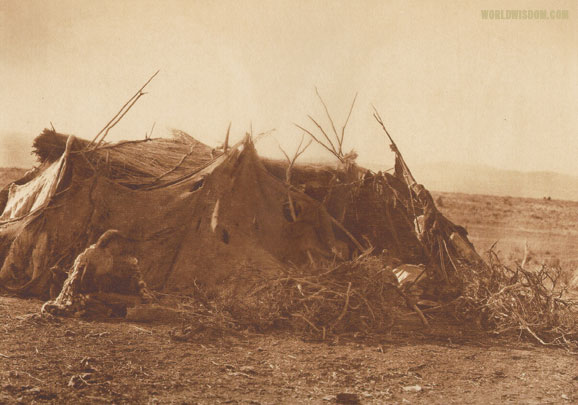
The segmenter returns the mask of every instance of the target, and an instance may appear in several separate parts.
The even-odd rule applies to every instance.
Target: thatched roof
[[[173,182],[184,176],[189,175],[204,167],[218,155],[212,148],[198,141],[181,131],[173,130],[173,138],[160,138],[104,144],[91,151],[88,141],[76,137],[71,155],[78,162],[121,184],[131,188],[145,188],[154,187]],[[45,129],[34,141],[33,146],[34,152],[41,162],[53,162],[64,152],[68,135],[60,134],[51,130]]]

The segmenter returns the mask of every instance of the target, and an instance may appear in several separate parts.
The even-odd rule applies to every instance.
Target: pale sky
[[[100,0],[44,1],[0,0],[0,166],[28,166],[31,140],[52,122],[58,131],[91,139],[122,105],[158,68],[162,71],[148,87],[149,92],[111,133],[108,140],[141,139],[156,121],[155,135],[164,135],[170,127],[180,129],[213,146],[222,141],[228,124],[232,120],[232,138],[237,141],[252,125],[254,133],[275,128],[275,134],[258,143],[260,153],[279,158],[278,142],[291,153],[302,135],[293,122],[313,127],[307,120],[308,113],[326,122],[313,90],[317,85],[339,127],[345,118],[354,94],[360,93],[346,135],[346,150],[353,148],[359,153],[359,161],[391,165],[392,158],[381,132],[371,115],[371,103],[375,104],[410,165],[433,162],[464,162],[525,171],[553,171],[578,175],[578,1],[570,1],[317,1],[313,0],[271,1],[188,1]],[[536,9],[569,9],[568,20],[482,20],[481,9]],[[305,159],[329,158],[322,149],[312,147]]]

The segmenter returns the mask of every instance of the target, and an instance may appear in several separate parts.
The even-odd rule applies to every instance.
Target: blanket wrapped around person
[[[123,238],[118,230],[108,230],[101,235],[97,242],[86,249],[77,257],[70,271],[58,296],[53,300],[46,302],[42,307],[42,313],[58,316],[96,317],[124,316],[128,307],[153,300],[153,298],[142,278],[136,258],[126,253],[122,247]]]

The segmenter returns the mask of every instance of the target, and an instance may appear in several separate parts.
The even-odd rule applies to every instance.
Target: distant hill
[[[0,132],[0,167],[32,167],[36,162],[36,158],[32,153],[32,148],[31,148],[34,136],[28,134],[12,132]]]
[[[22,177],[26,173],[27,169],[19,168],[0,168],[0,189],[4,188],[8,184]]]
[[[411,168],[413,173],[417,180],[431,190],[477,194],[496,195],[518,197],[538,198],[549,197],[557,199],[578,201],[578,177],[574,176],[551,172],[524,172],[509,170],[502,170],[487,166],[450,163],[438,163],[415,166]]]
[[[538,198],[549,197],[562,200],[578,201],[578,176],[569,175],[552,172],[525,172],[510,170],[504,170],[482,165],[465,164],[444,162],[430,164],[414,165],[410,167],[418,182],[424,184],[428,189],[437,191],[487,195],[507,196],[529,198]],[[361,163],[361,165],[376,171],[384,168],[382,165]]]

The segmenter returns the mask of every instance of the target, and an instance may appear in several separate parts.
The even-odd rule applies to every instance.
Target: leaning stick
[[[415,303],[411,303],[409,299],[406,294],[402,291],[400,287],[396,286],[396,290],[411,308],[418,316],[425,327],[430,328],[430,325],[423,313],[417,306]]]
[[[100,139],[93,148],[93,150],[98,148],[102,143],[107,136],[110,130],[115,127],[136,103],[145,93],[140,93],[128,106],[122,113],[106,130]]]
[[[444,251],[442,248],[442,243],[439,241],[443,241],[443,237],[442,239],[441,236],[438,236],[438,247],[440,255],[440,268],[442,271],[442,275],[443,275],[446,282],[449,283],[449,280],[445,266],[444,257],[443,253]]]
[[[361,244],[336,218],[334,218],[328,211],[327,214],[333,224],[334,224],[341,230],[342,230],[361,252],[367,251],[369,249],[364,248]],[[300,193],[302,193],[303,192],[297,190],[295,187],[290,184],[286,183],[290,190],[296,190]],[[318,204],[322,205],[321,203]]]
[[[141,96],[145,94],[143,91],[146,86],[153,80],[160,71],[161,70],[157,70],[139,90],[125,103],[117,113],[99,132],[93,139],[86,148],[88,148],[93,145],[102,134],[104,134],[98,144],[102,142],[108,133],[108,132],[128,111]]]
[[[333,224],[334,224],[347,235],[350,239],[360,251],[361,252],[362,252],[366,250],[354,236],[336,219],[333,216],[329,215],[329,217]]]
[[[376,108],[372,106],[374,110],[374,117],[381,126],[384,131],[389,139],[391,143],[391,147],[394,152],[399,159],[404,169],[404,175],[408,188],[411,205],[415,221],[416,219],[417,232],[421,233],[419,222],[416,215],[411,186],[417,183],[405,161],[395,142],[384,125],[383,121]]]
[[[396,154],[399,158],[413,185],[416,183],[415,179],[412,174],[396,144],[386,128],[383,121],[374,105],[373,107],[374,111],[374,117],[381,126],[384,131],[389,139],[391,143],[392,148]]]
[[[223,152],[226,153],[227,153],[228,149],[229,138],[232,122],[230,121],[227,131],[223,148]]]
[[[312,327],[315,331],[320,332],[320,329],[315,326],[312,322],[307,319],[304,315],[300,314],[290,314],[294,317],[297,317],[303,319],[308,325]]]
[[[352,283],[350,281],[348,284],[344,306],[339,316],[333,323],[330,328],[332,328],[338,323],[342,320],[346,313],[349,306],[350,296],[351,287]]]
[[[152,125],[150,133],[146,134],[145,132],[145,140],[147,140],[151,138],[156,124],[156,120]]]
[[[418,316],[422,322],[425,327],[430,328],[430,324],[429,323],[425,317],[422,311],[418,308],[416,304],[414,304],[413,303],[412,308],[414,311]]]
[[[452,258],[450,254],[446,243],[444,239],[442,239],[443,245],[445,249],[445,250],[450,262],[452,265],[455,271],[458,272],[458,269]]]
[[[392,219],[391,214],[389,207],[389,205],[386,201],[385,208],[386,218],[388,222],[397,250],[398,254],[403,251],[402,250],[402,249],[400,241]]]

